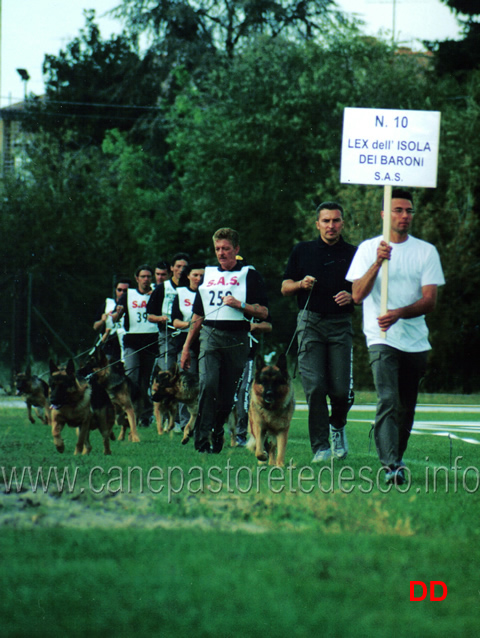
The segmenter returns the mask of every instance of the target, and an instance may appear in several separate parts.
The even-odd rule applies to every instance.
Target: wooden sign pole
[[[390,244],[391,214],[392,186],[390,185],[384,185],[383,209],[384,213],[383,220],[383,240],[389,244]],[[384,315],[388,309],[388,286],[389,264],[389,260],[385,259],[382,264],[381,298],[381,315]],[[382,337],[386,339],[388,333],[381,331]]]

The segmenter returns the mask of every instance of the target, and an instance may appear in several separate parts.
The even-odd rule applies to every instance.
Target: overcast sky
[[[114,33],[121,31],[121,25],[117,22],[102,16],[109,10],[120,4],[120,0],[0,0],[2,22],[0,95],[2,106],[22,100],[25,87],[16,69],[27,69],[30,79],[27,84],[27,91],[40,95],[44,90],[42,71],[43,60],[46,53],[55,55],[71,41],[85,24],[83,10],[92,8],[96,10],[97,19],[103,38],[108,38]],[[419,40],[425,39],[430,40],[452,38],[459,38],[460,32],[456,20],[448,8],[439,0],[396,0],[395,25],[397,40],[413,48],[419,48]],[[386,37],[392,36],[394,0],[337,0],[337,4],[346,12],[354,12],[366,22],[365,32],[376,36],[381,29]]]

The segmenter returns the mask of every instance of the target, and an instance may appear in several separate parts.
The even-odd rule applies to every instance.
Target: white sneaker
[[[333,454],[335,459],[341,460],[346,459],[348,452],[348,446],[345,428],[337,429],[330,425],[330,431],[332,440]]]
[[[321,449],[316,452],[312,460],[312,463],[318,463],[327,461],[331,456],[332,452],[330,448],[326,449]]]

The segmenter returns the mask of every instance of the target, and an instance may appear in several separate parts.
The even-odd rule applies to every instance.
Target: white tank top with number
[[[110,330],[111,334],[118,332],[122,332],[124,324],[124,315],[118,322],[114,322],[111,315],[115,310],[117,304],[115,300],[111,298],[107,298],[105,302],[105,313],[108,315],[105,323],[105,327]]]
[[[183,321],[190,321],[192,317],[193,313],[193,305],[196,294],[196,291],[193,291],[186,287],[179,287],[177,290],[180,311],[182,314]],[[188,327],[181,330],[183,332],[188,332],[189,328]]]
[[[164,298],[162,306],[162,315],[167,316],[169,320],[171,319],[172,309],[174,300],[177,294],[177,290],[172,284],[170,280],[164,281]]]
[[[158,328],[156,324],[148,321],[147,316],[146,308],[149,297],[149,294],[141,294],[138,290],[129,288],[127,292],[127,309],[129,316],[129,329],[128,334],[133,334],[154,333],[158,332]]]
[[[208,267],[205,269],[204,280],[199,289],[201,296],[206,320],[213,321],[217,320],[226,321],[241,321],[245,319],[243,311],[223,304],[222,298],[228,295],[232,295],[241,302],[245,302],[247,293],[246,284],[247,274],[249,270],[249,266],[245,266],[239,271],[222,271],[217,267]]]

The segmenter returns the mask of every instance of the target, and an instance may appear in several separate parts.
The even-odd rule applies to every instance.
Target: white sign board
[[[344,183],[420,187],[436,187],[441,112],[430,111],[357,108],[345,108],[344,112],[340,182]]]

